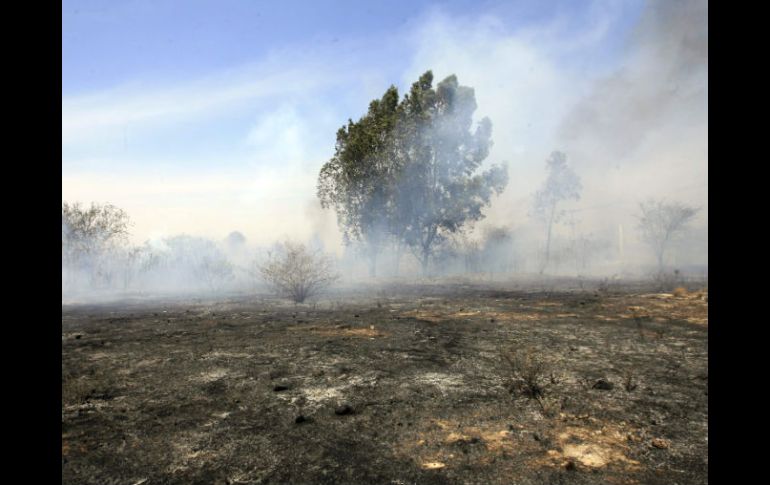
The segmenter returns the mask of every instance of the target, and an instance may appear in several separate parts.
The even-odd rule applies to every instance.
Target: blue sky
[[[318,44],[340,44],[340,56],[356,49],[345,42],[352,40],[370,45],[394,37],[415,27],[428,11],[439,10],[450,16],[472,16],[491,15],[501,19],[501,28],[509,31],[548,21],[559,15],[566,19],[565,35],[580,29],[601,6],[598,2],[575,1],[518,1],[460,0],[437,2],[403,0],[387,1],[310,1],[285,0],[281,1],[237,0],[85,1],[67,0],[62,3],[63,95],[69,95],[107,88],[130,80],[151,78],[158,82],[174,82],[190,77],[204,76],[211,72],[262,59],[274,51],[292,47],[301,48]],[[639,13],[641,2],[624,2],[623,11],[597,52],[611,55]],[[387,64],[403,63],[406,45],[380,61]]]
[[[135,221],[134,240],[184,232],[219,238],[238,228],[252,240],[265,242],[281,237],[309,237],[312,231],[334,241],[335,220],[314,206],[315,178],[321,165],[333,152],[335,131],[348,119],[362,116],[370,100],[381,95],[391,83],[403,92],[424,71],[432,68],[438,78],[457,73],[460,83],[476,88],[479,115],[493,119],[495,144],[490,162],[509,161],[516,173],[508,189],[510,202],[530,195],[547,154],[554,149],[562,121],[599,81],[638,64],[628,43],[646,7],[642,1],[387,1],[166,1],[63,1],[62,5],[62,188],[64,200],[111,202],[126,209]]]

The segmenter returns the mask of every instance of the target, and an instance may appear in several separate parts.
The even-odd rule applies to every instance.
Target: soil
[[[706,290],[661,294],[636,285],[605,291],[566,288],[536,291],[502,285],[435,284],[380,288],[369,296],[362,292],[340,293],[314,304],[295,305],[279,299],[244,297],[203,300],[138,300],[96,305],[62,305],[62,483],[102,485],[308,483],[335,484],[700,484],[708,481],[708,307]]]

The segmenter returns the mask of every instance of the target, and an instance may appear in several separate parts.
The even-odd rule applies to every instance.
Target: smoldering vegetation
[[[649,1],[621,48],[621,63],[591,84],[584,95],[564,112],[551,146],[524,166],[514,156],[510,141],[523,135],[509,132],[510,119],[498,133],[494,120],[477,111],[476,90],[453,74],[434,81],[432,70],[424,72],[403,94],[392,85],[356,119],[352,118],[337,131],[334,155],[320,169],[314,202],[335,213],[344,244],[340,247],[317,235],[299,243],[327,264],[325,272],[339,276],[314,295],[369,283],[449,278],[477,281],[530,281],[537,285],[552,277],[567,277],[597,285],[606,280],[643,280],[668,290],[685,283],[705,286],[708,274],[708,201],[691,191],[705,189],[700,177],[707,175],[708,5],[702,0],[676,2]],[[168,235],[138,244],[130,244],[130,215],[111,205],[80,206],[64,203],[62,214],[62,301],[138,296],[272,292],[261,269],[289,240],[265,227],[258,245],[236,230],[215,240],[191,234]],[[514,192],[524,171],[530,191]],[[518,114],[496,112],[502,118],[515,118]],[[316,227],[319,221],[307,220],[307,227]],[[507,150],[495,152],[495,142]]]
[[[62,301],[71,303],[128,298],[188,296],[222,297],[243,294],[265,295],[272,294],[298,301],[315,300],[367,284],[372,288],[397,282],[432,282],[507,283],[547,288],[555,278],[568,278],[581,288],[596,288],[610,281],[628,280],[646,282],[661,290],[671,290],[678,286],[707,286],[707,266],[670,264],[670,253],[686,250],[689,236],[682,211],[693,210],[659,202],[640,205],[639,237],[648,242],[646,264],[634,266],[623,264],[616,233],[583,233],[568,224],[566,233],[552,234],[547,254],[545,249],[546,227],[536,222],[517,227],[488,225],[475,233],[460,232],[443,240],[433,248],[427,266],[397,243],[378,242],[376,262],[372,263],[372,248],[360,243],[349,244],[339,256],[323,247],[318,238],[305,242],[280,241],[267,247],[252,244],[237,230],[220,241],[183,234],[147,241],[139,246],[128,243],[130,220],[127,214],[114,206],[94,204],[87,208],[79,204],[63,204],[62,227]],[[301,291],[295,288],[307,283],[311,285]],[[294,298],[296,291],[307,296]],[[643,218],[654,219],[645,226]],[[300,278],[291,284],[292,275]]]

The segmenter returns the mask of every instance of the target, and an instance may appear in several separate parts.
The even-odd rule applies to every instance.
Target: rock
[[[305,416],[301,415],[298,415],[295,419],[295,423],[298,424],[304,423],[308,421],[308,420]]]
[[[565,469],[569,471],[575,471],[577,467],[576,466],[575,462],[573,460],[569,460],[565,465]]]
[[[351,414],[353,413],[353,409],[350,405],[346,404],[337,407],[334,411],[336,415],[346,415]]]
[[[285,385],[275,385],[272,391],[279,392],[290,389],[289,388],[289,387]]]
[[[612,390],[614,386],[612,383],[604,379],[599,379],[599,380],[595,382],[592,388],[602,390]]]
[[[660,449],[667,449],[670,447],[670,443],[667,440],[659,438],[654,438],[651,443],[652,447]]]

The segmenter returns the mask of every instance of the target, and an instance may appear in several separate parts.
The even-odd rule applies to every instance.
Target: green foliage
[[[419,78],[399,103],[397,89],[391,86],[381,98],[370,103],[368,113],[357,122],[350,122],[338,131],[335,156],[320,169],[318,195],[324,207],[334,207],[347,241],[355,240],[370,244],[380,244],[385,236],[410,248],[426,270],[433,249],[449,235],[460,231],[468,224],[483,218],[482,208],[489,205],[493,193],[500,194],[508,182],[507,167],[495,166],[483,172],[477,173],[491,146],[491,121],[484,117],[473,130],[473,114],[477,107],[473,88],[461,86],[453,74],[433,88],[433,75],[430,70]]]
[[[346,241],[377,238],[384,230],[377,217],[387,208],[388,185],[393,181],[392,167],[387,153],[397,116],[398,93],[396,88],[391,86],[380,100],[374,100],[370,104],[368,113],[357,122],[350,121],[338,130],[335,154],[332,159],[323,166],[319,175],[318,195],[324,208],[332,207],[336,209],[340,225],[343,229]]]

